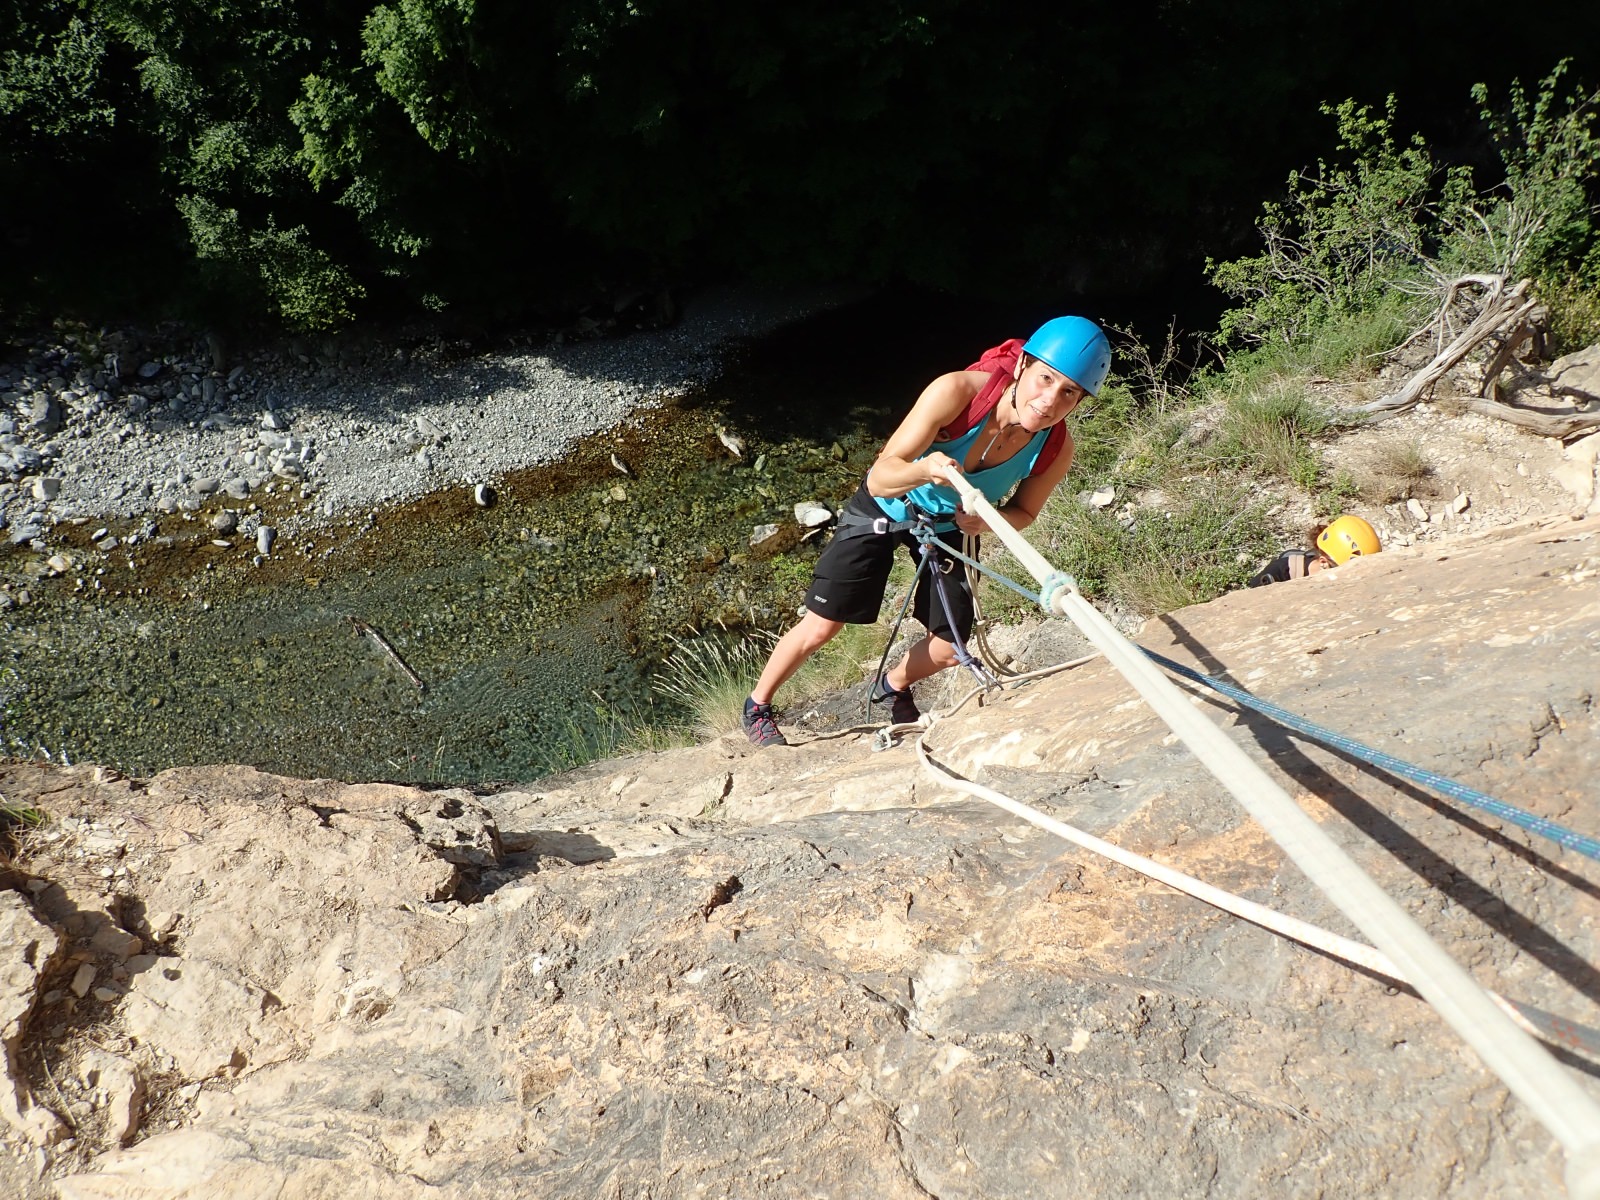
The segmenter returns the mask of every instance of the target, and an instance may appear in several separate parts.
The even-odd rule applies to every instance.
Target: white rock
[[[87,995],[92,985],[96,975],[96,969],[93,964],[85,962],[80,965],[74,975],[70,984],[70,989],[77,997],[81,998]]]
[[[48,502],[53,501],[59,496],[62,481],[58,478],[45,476],[34,479],[32,491],[33,496],[36,500]]]
[[[479,483],[473,488],[474,503],[483,508],[491,507],[496,501],[495,489],[487,483]]]
[[[263,525],[257,529],[256,538],[257,551],[262,555],[270,555],[276,536],[276,530],[271,526]]]
[[[759,546],[778,535],[779,529],[777,524],[764,524],[755,527],[752,532],[749,543],[753,547]]]
[[[794,515],[798,523],[806,528],[816,528],[826,525],[834,519],[834,514],[828,506],[818,501],[810,500],[800,502],[794,505]]]
[[[1451,504],[1451,511],[1457,514],[1463,513],[1470,505],[1470,500],[1466,493],[1460,493],[1454,499]]]
[[[1108,508],[1115,500],[1116,496],[1115,489],[1109,486],[1097,490],[1090,495],[1089,502],[1092,507],[1099,509]]]
[[[1407,509],[1414,518],[1421,522],[1427,522],[1429,519],[1429,515],[1425,507],[1416,498],[1409,498],[1406,503]]]

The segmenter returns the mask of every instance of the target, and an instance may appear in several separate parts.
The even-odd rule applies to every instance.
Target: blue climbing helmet
[[[1108,339],[1097,323],[1078,316],[1063,316],[1048,321],[1037,330],[1023,347],[1023,352],[1041,360],[1076,383],[1092,396],[1098,393],[1109,371],[1111,355]]]

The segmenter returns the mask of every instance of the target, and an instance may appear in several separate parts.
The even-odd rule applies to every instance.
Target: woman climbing
[[[1383,548],[1376,532],[1368,522],[1354,515],[1343,515],[1311,535],[1316,550],[1286,549],[1248,581],[1248,586],[1255,587],[1302,578],[1310,574],[1348,562],[1351,558],[1379,553]]]
[[[1097,394],[1110,368],[1110,346],[1102,329],[1084,317],[1066,316],[1047,321],[1026,343],[1013,339],[992,350],[966,370],[944,374],[929,384],[880,452],[817,564],[801,621],[779,640],[744,708],[744,729],[756,746],[786,744],[771,705],[779,688],[846,624],[871,624],[878,616],[897,544],[918,552],[919,542],[909,530],[921,519],[929,523],[941,542],[959,550],[961,535],[981,533],[983,521],[962,511],[949,479],[959,472],[995,505],[1016,489],[999,513],[1017,530],[1031,524],[1072,463],[1073,443],[1063,423],[1085,396]],[[935,544],[929,569],[919,573],[913,613],[929,633],[874,684],[873,701],[888,704],[894,723],[913,723],[920,715],[911,690],[914,683],[954,664],[973,623],[973,602],[962,570]]]

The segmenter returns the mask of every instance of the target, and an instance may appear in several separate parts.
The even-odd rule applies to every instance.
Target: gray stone
[[[50,436],[61,430],[63,419],[62,405],[57,397],[48,395],[38,395],[32,400],[29,411],[31,429],[44,436]]]

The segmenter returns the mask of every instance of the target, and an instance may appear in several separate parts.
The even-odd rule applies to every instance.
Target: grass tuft
[[[652,688],[679,716],[684,727],[696,738],[712,739],[742,728],[743,705],[777,639],[767,633],[754,633],[743,638],[719,633],[673,639],[673,648],[652,680]]]

